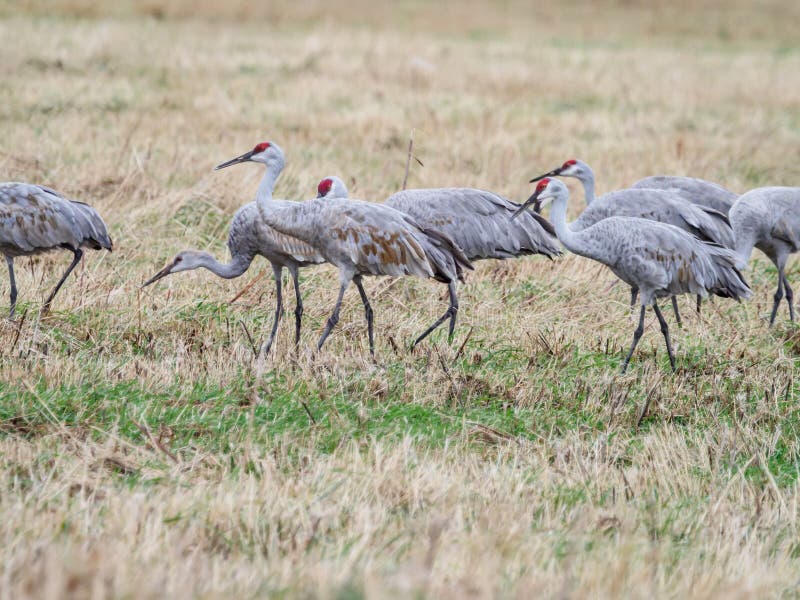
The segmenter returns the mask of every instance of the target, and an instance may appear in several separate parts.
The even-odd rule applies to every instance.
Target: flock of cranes
[[[173,273],[204,267],[222,278],[235,278],[245,273],[257,254],[267,259],[273,268],[276,288],[276,306],[270,336],[261,351],[267,354],[274,342],[283,311],[282,269],[287,268],[292,277],[295,294],[295,344],[299,344],[303,306],[298,275],[299,268],[326,262],[338,267],[340,288],[337,299],[317,344],[319,350],[338,322],[343,296],[352,281],[364,305],[370,352],[374,358],[374,314],[361,280],[367,276],[415,276],[434,279],[448,286],[449,305],[442,316],[416,338],[414,346],[446,322],[452,339],[459,307],[457,285],[474,261],[539,254],[554,259],[562,248],[604,264],[631,288],[631,306],[639,299],[640,313],[632,344],[623,364],[624,373],[643,332],[646,307],[651,306],[660,324],[672,368],[676,367],[667,323],[658,305],[658,299],[671,297],[677,323],[681,323],[675,296],[688,293],[700,299],[711,294],[737,300],[750,298],[751,291],[740,271],[746,266],[754,247],[764,252],[778,268],[778,285],[769,321],[773,324],[781,301],[785,296],[794,322],[793,293],[785,274],[787,257],[800,249],[800,187],[771,187],[755,189],[739,196],[711,182],[687,177],[659,176],[640,180],[631,187],[595,197],[594,171],[585,163],[574,159],[530,181],[538,183],[532,196],[522,206],[491,192],[468,188],[404,190],[379,203],[350,199],[344,181],[332,175],[320,181],[316,198],[302,203],[272,198],[274,186],[286,162],[281,148],[272,142],[262,142],[249,151],[217,166],[217,170],[248,161],[264,164],[265,172],[254,201],[238,209],[231,222],[228,241],[231,261],[223,264],[206,252],[185,249],[143,285],[147,286]],[[17,296],[13,259],[61,248],[73,252],[73,260],[42,307],[45,313],[59,289],[83,256],[83,248],[112,250],[112,242],[103,221],[95,210],[46,187],[23,183],[0,183],[0,250],[7,260],[10,284],[10,318],[14,315]],[[575,221],[567,223],[568,190],[557,177],[576,177],[583,185],[586,207]],[[548,202],[551,206],[550,222],[538,213]]]

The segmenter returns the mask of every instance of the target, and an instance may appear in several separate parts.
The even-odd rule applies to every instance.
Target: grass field
[[[672,327],[679,371],[672,375],[653,316],[627,376],[617,375],[634,327],[626,290],[608,270],[577,256],[480,263],[462,287],[460,321],[452,346],[441,332],[414,354],[407,345],[445,306],[444,286],[417,280],[369,280],[377,327],[377,365],[369,360],[362,309],[355,291],[348,293],[339,326],[320,355],[310,352],[336,297],[336,272],[327,265],[301,273],[306,311],[301,353],[293,355],[291,299],[274,353],[255,364],[245,329],[263,339],[274,303],[270,269],[260,258],[243,278],[225,282],[204,271],[173,276],[144,291],[138,287],[181,248],[205,249],[224,259],[228,221],[237,207],[253,198],[262,170],[253,164],[214,173],[211,168],[268,138],[282,145],[288,162],[275,194],[288,198],[310,198],[320,177],[341,173],[355,197],[382,200],[402,183],[409,134],[413,128],[416,156],[408,186],[460,185],[487,188],[521,201],[531,192],[526,180],[575,156],[594,165],[600,193],[655,173],[689,174],[721,182],[732,189],[799,184],[800,100],[800,5],[794,2],[676,2],[653,8],[643,1],[562,2],[527,8],[523,2],[322,2],[282,3],[130,0],[114,4],[74,0],[0,0],[0,179],[46,183],[101,210],[117,247],[111,255],[91,252],[55,300],[52,317],[39,321],[38,306],[70,259],[64,253],[17,261],[20,301],[16,322],[0,322],[0,599],[36,598],[277,597],[339,598],[636,597],[758,598],[800,595],[799,481],[800,383],[796,375],[800,330],[789,323],[785,303],[773,330],[765,326],[777,275],[771,263],[756,251],[747,274],[755,296],[743,306],[717,299],[698,317],[683,298],[684,328]],[[571,182],[573,215],[582,208],[581,192]],[[9,291],[3,272],[1,309]]]

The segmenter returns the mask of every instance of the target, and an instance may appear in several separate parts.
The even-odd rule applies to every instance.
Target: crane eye
[[[176,257],[175,262],[177,263],[182,261],[183,260],[181,256],[177,256],[179,257]]]

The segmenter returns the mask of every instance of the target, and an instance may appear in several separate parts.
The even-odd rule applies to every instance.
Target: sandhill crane
[[[770,327],[774,323],[779,305],[785,291],[791,321],[794,321],[793,293],[785,273],[785,267],[789,254],[800,251],[800,187],[765,187],[752,190],[740,196],[730,211],[730,218],[736,237],[736,253],[739,259],[739,265],[742,269],[749,260],[753,247],[758,248],[768,256],[778,269],[778,286],[774,296],[774,302],[770,318]]]
[[[374,358],[373,312],[362,284],[362,276],[375,275],[431,277],[448,284],[450,305],[442,317],[416,339],[414,346],[458,310],[456,281],[461,278],[463,268],[472,268],[466,256],[444,235],[418,226],[409,216],[379,204],[343,199],[325,200],[317,199],[299,203],[279,203],[272,198],[273,183],[284,163],[284,153],[275,143],[264,142],[249,152],[217,166],[221,168],[243,162],[260,162],[267,168],[256,199],[262,219],[271,227],[285,234],[305,241],[311,245],[329,262],[339,268],[340,289],[334,309],[326,324],[317,346],[319,351],[338,320],[343,296],[351,281],[355,283],[364,305],[371,354]]]
[[[512,227],[520,225],[511,232],[500,229],[501,222],[500,216],[508,217],[518,209],[520,205],[488,191],[470,188],[431,188],[403,190],[392,195],[383,203],[411,216],[418,222],[446,234],[461,248],[471,261],[489,258],[502,259],[531,254],[542,254],[550,258],[560,255],[561,251],[552,226],[545,218],[537,213],[526,212],[511,223]],[[317,198],[349,198],[349,193],[345,184],[339,177],[331,176],[319,181]],[[478,214],[464,212],[463,207],[473,208]],[[489,230],[477,230],[482,225],[488,226]],[[524,223],[529,215],[531,220]]]
[[[691,233],[705,240],[733,249],[734,245],[734,236],[728,220],[725,215],[707,207],[690,203],[674,193],[664,190],[639,188],[613,191],[596,198],[594,192],[595,178],[592,169],[584,161],[572,159],[567,161],[560,167],[532,179],[532,183],[545,177],[558,176],[577,178],[583,185],[587,207],[576,221],[571,224],[573,230],[582,229],[610,216],[622,216],[643,218],[673,225]],[[677,322],[681,323],[677,302],[674,298],[672,304]],[[634,306],[637,290],[631,289],[631,305]],[[701,302],[698,297],[697,310],[699,314]]]
[[[67,278],[80,261],[85,247],[97,250],[105,249],[111,251],[113,245],[104,222],[97,212],[85,203],[69,199],[49,187],[25,183],[8,182],[0,184],[0,251],[5,257],[8,266],[10,283],[10,307],[9,318],[13,318],[18,292],[15,279],[13,263],[15,257],[33,255],[60,248],[73,252],[73,260],[43,304],[40,314],[46,314],[53,299]]]
[[[526,212],[509,225],[509,216],[521,206],[490,192],[468,188],[410,189],[398,192],[389,197],[384,204],[409,215],[422,226],[440,231],[452,239],[464,252],[470,261],[493,258],[502,259],[531,254],[543,254],[550,259],[562,253],[551,224],[543,217],[535,213]],[[321,180],[318,186],[318,197],[331,198],[348,198],[348,192],[344,183],[337,177],[332,176]],[[450,331],[454,329],[456,314],[451,317]]]
[[[705,296],[709,293],[738,300],[750,296],[751,290],[736,267],[736,257],[732,251],[714,244],[705,242],[674,226],[646,219],[627,217],[609,217],[581,230],[572,229],[566,221],[567,204],[569,193],[567,188],[560,180],[544,178],[538,184],[535,192],[519,211],[534,203],[543,204],[552,200],[551,219],[560,242],[572,252],[605,264],[621,279],[631,286],[639,290],[641,309],[638,327],[635,331],[632,345],[624,361],[622,371],[626,371],[630,359],[643,332],[646,306],[651,304],[660,324],[673,371],[676,364],[670,342],[668,326],[657,304],[658,298],[687,293]]]
[[[690,202],[708,207],[727,216],[738,196],[737,194],[715,183],[703,179],[681,176],[667,176],[661,175],[647,177],[636,181],[630,188],[663,189],[675,193],[685,200]]]
[[[299,344],[303,306],[298,276],[299,268],[324,262],[324,258],[310,246],[301,241],[281,233],[262,223],[256,202],[251,202],[240,208],[235,214],[231,222],[227,244],[232,260],[226,264],[220,263],[209,253],[192,250],[185,250],[177,254],[172,261],[143,285],[145,287],[173,273],[200,268],[205,268],[223,278],[230,279],[238,277],[247,271],[256,255],[262,256],[270,262],[274,275],[276,290],[276,307],[269,339],[259,352],[265,354],[269,352],[274,341],[283,311],[282,286],[282,271],[287,268],[293,280],[296,300],[295,319],[295,345]]]

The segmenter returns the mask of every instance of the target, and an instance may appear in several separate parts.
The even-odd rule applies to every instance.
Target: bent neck
[[[737,258],[737,267],[741,269],[746,268],[756,242],[756,236],[751,232],[744,233],[740,231],[741,232],[735,232],[735,254]]]
[[[240,255],[233,256],[229,263],[221,263],[211,255],[203,252],[198,258],[198,263],[196,268],[205,268],[221,278],[230,279],[241,276],[249,267],[253,258],[252,256]]]

